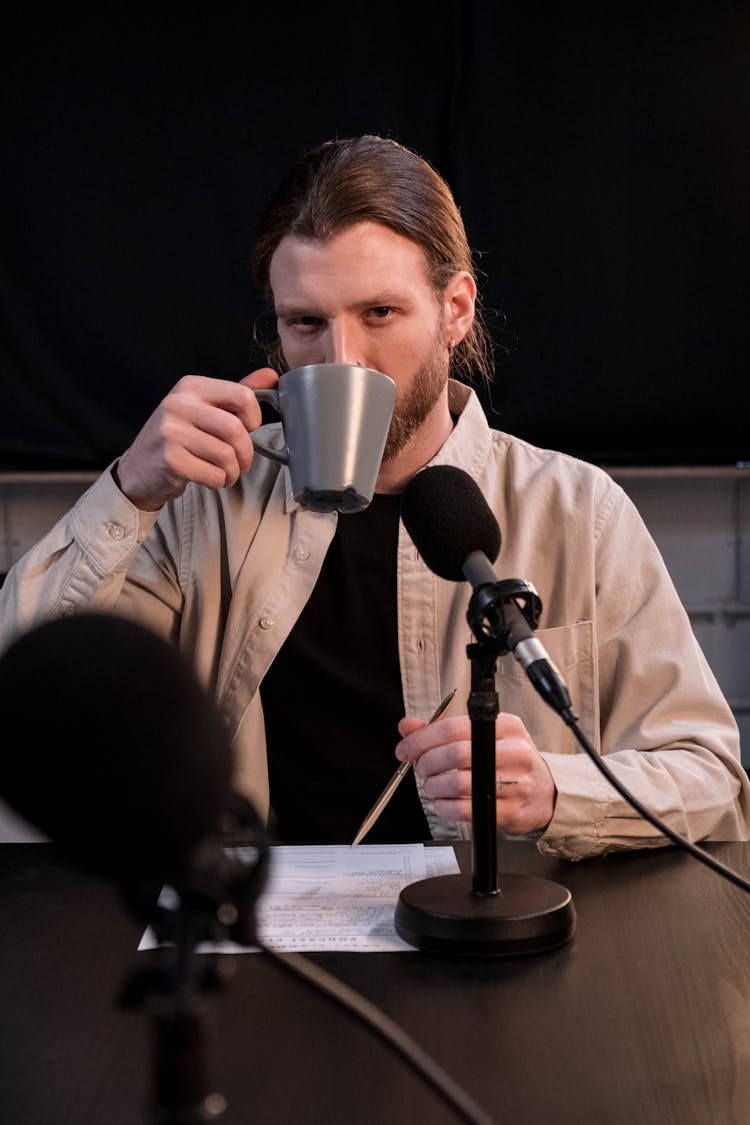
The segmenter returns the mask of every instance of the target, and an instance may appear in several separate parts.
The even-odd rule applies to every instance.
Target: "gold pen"
[[[401,763],[361,825],[353,841],[352,846],[356,846],[371,829],[390,800],[399,785],[408,772],[412,764],[409,760]],[[431,717],[428,723],[434,723],[443,716],[448,709],[456,693],[457,688],[453,688],[445,697]]]

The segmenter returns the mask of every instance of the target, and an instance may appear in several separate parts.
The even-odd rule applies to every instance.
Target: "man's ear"
[[[452,340],[456,345],[468,334],[474,320],[477,286],[471,275],[466,271],[458,271],[449,281],[443,294],[445,343],[448,347]]]

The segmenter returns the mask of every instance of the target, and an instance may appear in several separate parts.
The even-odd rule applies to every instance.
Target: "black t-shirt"
[[[376,494],[364,512],[342,515],[312,595],[261,685],[268,748],[271,801],[278,839],[285,842],[350,843],[362,821],[399,764],[393,752],[399,737],[396,725],[404,712],[397,641],[396,562],[400,497]],[[431,835],[411,776],[406,778],[363,843],[423,841]]]

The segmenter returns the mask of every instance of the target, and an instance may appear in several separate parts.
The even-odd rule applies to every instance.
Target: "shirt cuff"
[[[113,463],[78,500],[72,512],[72,529],[80,548],[92,561],[102,573],[110,572],[133,554],[148,536],[158,518],[159,512],[142,512],[127,499],[116,484],[112,475]]]

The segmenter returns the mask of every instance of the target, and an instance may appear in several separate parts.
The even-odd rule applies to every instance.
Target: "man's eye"
[[[378,306],[370,309],[369,312],[375,319],[386,319],[392,311],[391,306]]]

